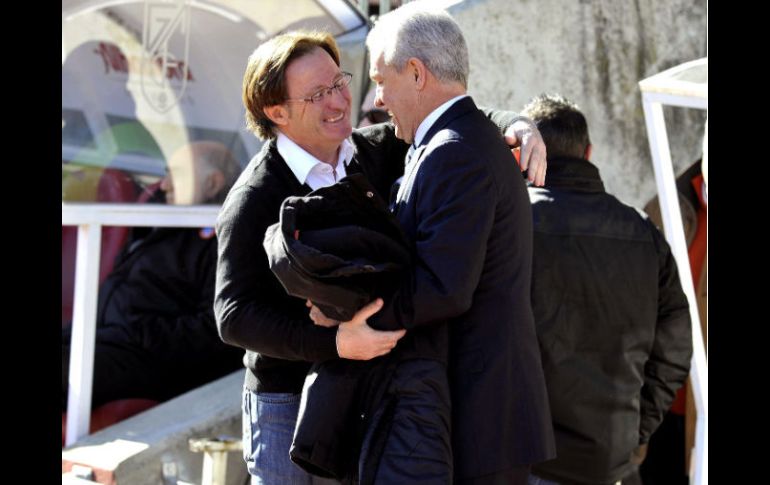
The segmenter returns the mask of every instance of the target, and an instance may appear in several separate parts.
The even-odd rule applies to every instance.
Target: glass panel
[[[366,33],[364,20],[349,3],[339,0],[274,0],[166,1],[64,0],[62,12],[62,201],[134,202],[164,201],[163,193],[172,190],[175,204],[217,203],[218,196],[201,193],[212,158],[201,153],[222,152],[238,173],[259,150],[261,142],[245,129],[241,92],[242,75],[249,55],[262,42],[280,32],[298,28],[325,29],[340,37],[343,67],[357,75],[351,87],[357,100],[366,71],[363,40]]]

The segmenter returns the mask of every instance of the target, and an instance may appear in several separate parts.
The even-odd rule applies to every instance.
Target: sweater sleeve
[[[479,110],[491,121],[497,126],[501,134],[504,134],[505,130],[514,123],[519,120],[524,120],[530,122],[532,121],[528,118],[511,111],[506,111],[483,107],[479,107]]]
[[[224,203],[217,221],[218,253],[214,308],[219,335],[226,343],[276,358],[317,362],[337,357],[336,344],[336,328],[327,328],[314,325],[309,318],[293,318],[287,306],[285,293],[270,270],[263,245],[264,234],[267,227],[277,221],[277,213],[273,216],[270,212],[271,205],[260,198],[257,190],[245,185],[233,191]]]

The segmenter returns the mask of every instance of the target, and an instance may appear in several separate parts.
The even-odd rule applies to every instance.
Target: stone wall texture
[[[461,26],[469,44],[471,69],[469,91],[478,104],[520,110],[531,97],[544,92],[560,93],[579,105],[587,118],[591,137],[594,146],[592,160],[600,169],[607,190],[629,204],[640,207],[656,192],[653,170],[638,81],[681,63],[707,56],[707,1],[702,0],[467,0],[448,9]],[[706,111],[688,108],[665,107],[664,111],[675,171],[679,173],[701,156]]]

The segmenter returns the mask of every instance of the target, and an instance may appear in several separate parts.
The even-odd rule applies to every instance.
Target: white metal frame
[[[175,206],[155,204],[87,204],[62,202],[62,225],[78,225],[70,362],[66,444],[67,447],[89,432],[91,402],[99,270],[101,251],[101,226],[189,227],[213,227],[220,207],[210,205],[188,206]]]
[[[708,485],[708,441],[707,436],[708,410],[708,374],[707,361],[693,284],[677,191],[662,106],[667,105],[708,110],[707,78],[700,82],[687,73],[707,72],[708,62],[706,57],[677,66],[638,82],[642,93],[643,106],[665,234],[676,260],[683,289],[689,302],[692,325],[693,353],[690,375],[697,414],[695,444],[691,457],[690,472],[690,483],[697,485]]]

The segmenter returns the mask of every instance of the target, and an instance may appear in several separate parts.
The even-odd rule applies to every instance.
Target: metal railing
[[[62,202],[62,226],[78,226],[70,360],[66,442],[67,446],[88,434],[90,421],[97,306],[102,226],[185,227],[213,227],[220,207],[211,205],[189,206],[175,206],[155,204],[140,204],[66,203]]]

